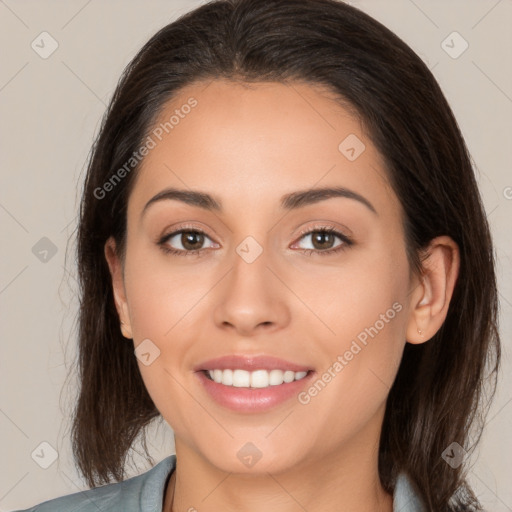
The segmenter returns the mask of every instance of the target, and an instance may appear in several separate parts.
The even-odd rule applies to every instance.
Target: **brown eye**
[[[320,227],[301,233],[301,240],[311,238],[311,247],[306,248],[302,247],[302,252],[308,255],[318,254],[319,255],[332,255],[353,245],[353,241],[347,236],[337,231],[332,227]],[[336,238],[340,240],[340,242],[336,244]],[[299,240],[296,245],[300,244]]]
[[[206,249],[203,246],[206,240],[212,240],[203,232],[196,229],[180,229],[162,237],[159,241],[158,244],[165,252],[177,255],[195,255]],[[212,242],[210,248],[219,246]]]
[[[314,248],[319,250],[332,248],[335,240],[336,236],[331,233],[324,231],[317,231],[310,234],[313,236],[311,237]]]
[[[181,235],[180,241],[184,249],[189,250],[195,250],[200,249],[203,243],[205,238],[203,234],[196,231],[183,231]]]

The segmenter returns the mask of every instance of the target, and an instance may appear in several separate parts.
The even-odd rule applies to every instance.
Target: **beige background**
[[[26,1],[0,0],[0,34],[3,62],[0,69],[1,151],[0,220],[1,224],[0,295],[2,355],[0,359],[0,414],[1,440],[0,511],[27,507],[48,499],[86,488],[73,468],[68,433],[74,381],[63,382],[74,356],[73,323],[77,308],[73,244],[68,242],[76,225],[76,214],[85,161],[102,115],[123,68],[152,34],[181,14],[202,3],[195,0],[140,1]],[[512,216],[512,30],[512,0],[449,1],[405,0],[361,0],[353,3],[379,20],[403,38],[430,66],[453,108],[474,159],[480,186],[496,242],[501,301],[501,332],[504,344],[504,365],[500,384],[470,480],[484,504],[493,512],[512,511],[512,424],[511,347],[512,289],[510,220]],[[150,450],[157,462],[174,451],[171,432],[165,423],[150,435]],[[56,52],[43,60],[30,45],[45,30],[59,43]],[[445,52],[440,43],[456,30],[470,45],[456,60]],[[42,237],[50,239],[58,251],[44,263],[31,250]],[[53,449],[40,443],[49,443],[58,454],[58,459],[45,470],[36,463],[49,463]],[[130,477],[149,468],[142,462],[131,470]],[[453,47],[460,50],[462,40],[456,39]]]

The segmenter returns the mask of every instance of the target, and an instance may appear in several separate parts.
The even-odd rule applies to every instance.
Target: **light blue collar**
[[[426,512],[426,508],[415,487],[411,481],[405,473],[400,473],[397,479],[393,496],[393,512]]]

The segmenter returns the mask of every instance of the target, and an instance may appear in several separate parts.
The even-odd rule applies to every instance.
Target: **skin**
[[[406,257],[401,205],[388,182],[383,162],[358,120],[339,105],[325,89],[305,84],[258,83],[250,85],[217,80],[188,86],[165,107],[160,120],[166,120],[193,95],[199,104],[146,156],[128,201],[126,258],[119,259],[113,238],[104,247],[124,336],[133,340],[135,348],[148,337],[161,353],[148,367],[138,360],[142,378],[158,410],[173,429],[178,464],[166,490],[163,511],[254,511],[307,512],[343,511],[392,511],[392,497],[381,486],[377,468],[379,440],[387,395],[395,377],[406,341],[423,344],[435,334],[445,319],[459,267],[458,247],[448,236],[433,239],[422,278],[412,274]],[[293,399],[271,410],[257,414],[234,412],[211,401],[192,370],[200,361],[228,354],[271,355],[312,367],[320,377],[364,329],[373,325],[396,302],[403,308],[306,406]],[[289,192],[325,186],[341,186],[356,192],[372,203],[377,214],[355,199],[335,197],[291,211],[280,209],[280,197]],[[194,242],[204,253],[189,257],[167,254],[156,244],[161,236],[178,230],[184,221],[207,234],[203,242]],[[140,217],[145,204],[157,193],[170,186],[207,192],[223,203],[223,213],[212,212],[174,200],[157,201]],[[354,244],[331,255],[318,254],[343,242],[335,237],[315,246],[311,235],[301,235],[301,229],[314,230],[319,224],[352,236]],[[355,134],[367,147],[355,161],[349,161],[337,147],[350,134]],[[263,252],[249,264],[235,250],[248,235],[256,239]],[[255,444],[263,456],[253,467],[245,467],[236,454],[246,442]],[[178,234],[165,244],[185,251],[186,240]],[[305,255],[302,249],[317,249],[317,254]]]

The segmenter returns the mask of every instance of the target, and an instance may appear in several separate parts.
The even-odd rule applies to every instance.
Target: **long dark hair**
[[[383,157],[392,186],[403,207],[408,259],[413,272],[421,273],[421,252],[435,236],[448,235],[460,246],[461,269],[445,322],[432,339],[420,345],[406,344],[399,371],[388,397],[380,443],[379,470],[383,488],[392,493],[398,472],[406,472],[417,487],[430,511],[481,509],[465,479],[467,467],[451,468],[440,455],[454,441],[470,452],[481,436],[483,420],[495,390],[500,357],[500,342],[497,324],[498,303],[492,240],[466,145],[452,112],[435,79],[421,59],[396,35],[360,10],[335,0],[219,0],[206,3],[161,29],[143,47],[123,73],[105,115],[89,161],[81,203],[77,245],[80,294],[78,363],[80,388],[72,426],[72,441],[76,464],[90,486],[123,480],[127,455],[135,439],[153,419],[160,416],[142,381],[132,345],[121,335],[104,248],[105,241],[113,234],[120,252],[124,257],[127,202],[139,164],[123,174],[123,180],[112,180],[146,141],[164,105],[185,86],[197,81],[223,78],[245,82],[299,82],[326,87],[358,116],[373,143]]]

